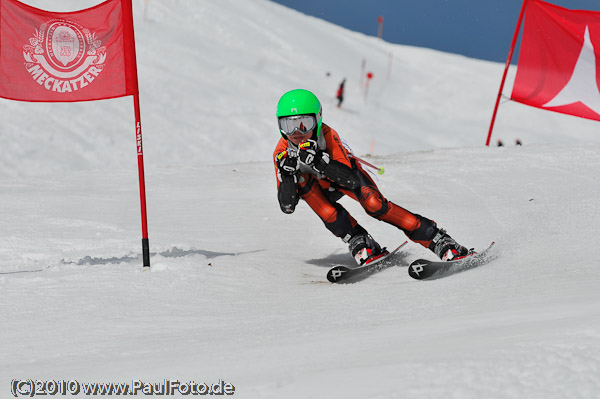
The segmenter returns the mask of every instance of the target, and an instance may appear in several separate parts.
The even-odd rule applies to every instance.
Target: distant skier
[[[409,211],[389,201],[383,196],[374,182],[343,145],[337,132],[322,122],[322,110],[320,102],[314,94],[306,90],[298,89],[285,93],[278,102],[276,115],[281,136],[274,152],[274,161],[277,180],[278,198],[281,209],[284,213],[293,213],[301,197],[322,220],[326,228],[349,245],[349,251],[359,265],[368,263],[386,254],[372,237],[337,201],[345,195],[359,202],[369,215],[399,228],[413,241],[431,250],[442,260],[451,260],[468,255],[470,250],[460,245],[433,221]]]
[[[346,79],[344,78],[340,84],[340,85],[337,92],[336,97],[338,99],[338,103],[337,107],[340,108],[344,98],[344,87]]]

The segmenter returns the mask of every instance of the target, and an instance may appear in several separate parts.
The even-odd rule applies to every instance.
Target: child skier
[[[282,212],[293,213],[301,197],[322,220],[326,228],[349,245],[349,252],[360,266],[387,254],[372,237],[337,201],[345,195],[359,202],[369,215],[399,228],[413,241],[431,250],[442,260],[452,260],[468,255],[470,250],[460,245],[433,221],[409,211],[387,200],[381,193],[374,182],[357,161],[348,154],[336,131],[322,122],[322,110],[320,102],[314,94],[306,90],[298,89],[285,93],[278,102],[276,115],[281,136],[274,152],[274,160],[277,179],[278,198]]]
[[[346,79],[344,78],[342,82],[340,84],[338,90],[336,94],[336,97],[338,101],[337,107],[341,109],[341,105],[344,99],[344,87]]]

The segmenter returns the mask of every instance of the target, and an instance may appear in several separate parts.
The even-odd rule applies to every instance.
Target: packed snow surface
[[[152,268],[142,271],[139,193],[132,98],[85,103],[40,104],[0,101],[0,239],[0,397],[9,398],[13,379],[74,380],[81,382],[226,382],[235,386],[234,398],[600,398],[600,266],[598,259],[600,136],[597,123],[503,101],[490,148],[483,146],[504,65],[418,48],[391,44],[330,24],[264,0],[134,0]],[[274,113],[280,94],[295,88],[311,89],[323,102],[324,120],[346,139],[356,154],[387,171],[376,180],[388,200],[434,220],[462,244],[481,250],[495,240],[497,258],[486,266],[434,281],[418,282],[408,277],[407,266],[413,259],[435,255],[411,241],[397,258],[397,265],[356,284],[332,285],[324,277],[334,264],[352,264],[345,245],[330,233],[302,201],[293,215],[284,215],[278,208],[271,155],[278,137]],[[369,217],[352,199],[340,201],[383,246],[394,247],[406,239],[401,231]],[[72,11],[99,3],[91,0],[54,0],[54,11]],[[347,78],[345,103],[338,110],[334,96],[341,79]],[[366,94],[360,77],[362,60],[374,75]],[[48,9],[43,0],[26,0],[27,4]],[[515,71],[511,68],[505,93],[509,94]]]

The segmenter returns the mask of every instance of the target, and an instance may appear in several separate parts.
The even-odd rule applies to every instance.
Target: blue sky
[[[383,38],[388,42],[432,48],[471,57],[501,62],[506,60],[523,0],[412,0],[408,1],[384,0],[272,0],[283,5],[320,18],[352,30],[376,36],[378,27],[377,18],[380,14],[384,17]],[[583,9],[600,11],[600,0],[552,0],[552,4],[571,9]],[[518,47],[511,62],[516,63],[518,55]]]

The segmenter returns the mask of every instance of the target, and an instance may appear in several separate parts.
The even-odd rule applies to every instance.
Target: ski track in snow
[[[8,397],[12,378],[67,379],[95,382],[159,381],[174,379],[211,383],[222,379],[236,386],[235,398],[596,398],[600,397],[600,300],[594,238],[599,221],[600,137],[595,123],[506,102],[501,108],[495,134],[508,144],[503,148],[482,147],[503,65],[423,49],[391,45],[264,1],[151,1],[147,20],[143,20],[143,0],[134,0],[143,125],[152,270],[142,272],[138,186],[130,98],[81,104],[27,104],[1,100],[3,150],[0,171],[0,317],[0,397]],[[332,264],[351,262],[345,245],[330,234],[303,202],[292,216],[279,212],[271,155],[277,136],[273,113],[281,92],[298,87],[313,88],[324,104],[324,120],[338,130],[359,156],[365,156],[374,141],[374,156],[366,158],[386,170],[376,181],[388,199],[434,220],[462,244],[480,249],[496,241],[497,258],[487,265],[435,281],[418,282],[409,278],[406,265],[412,260],[433,255],[415,243],[406,245],[398,264],[353,285],[331,285],[324,278]],[[340,201],[382,245],[393,247],[406,239],[401,231],[368,217],[356,202],[344,198]],[[362,56],[375,74],[366,104],[357,77]],[[335,109],[333,95],[341,77],[348,77],[346,101],[342,110]],[[392,80],[385,80],[389,52],[395,54]],[[63,9],[75,9],[81,2],[60,0]],[[515,136],[526,145],[512,147]],[[26,2],[41,7],[41,0]]]

